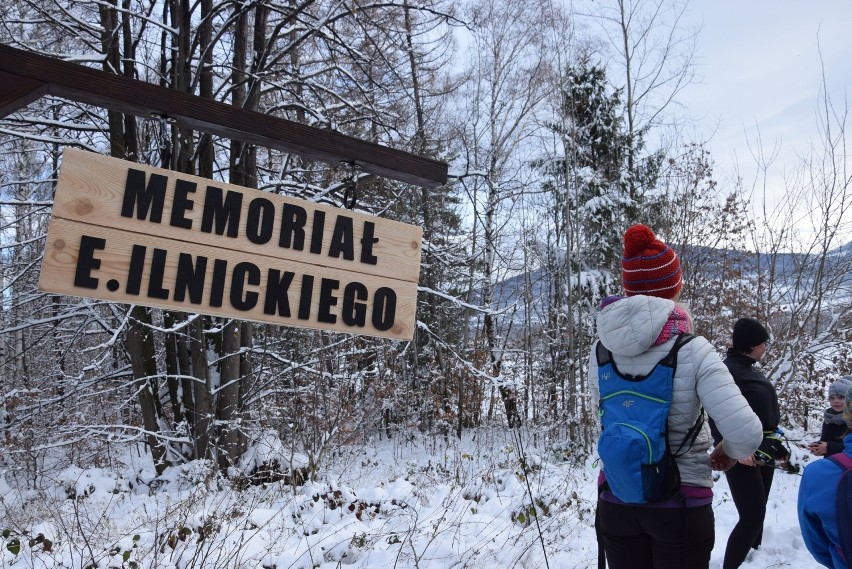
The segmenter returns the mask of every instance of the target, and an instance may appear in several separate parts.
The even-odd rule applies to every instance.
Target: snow
[[[39,491],[21,465],[14,469],[7,456],[0,474],[0,529],[9,530],[0,545],[0,563],[5,567],[159,567],[378,568],[596,568],[597,547],[593,525],[597,470],[595,457],[577,458],[563,435],[558,445],[546,432],[512,431],[497,428],[466,432],[463,440],[398,433],[392,440],[376,438],[364,446],[335,449],[333,462],[322,469],[314,481],[295,487],[279,482],[233,490],[231,483],[216,476],[204,461],[169,468],[163,476],[156,478],[147,456],[130,448],[117,460],[111,448],[111,468],[81,468],[70,464],[47,466],[37,473]],[[800,476],[777,470],[771,492],[761,550],[751,552],[743,568],[819,568],[805,548],[797,525],[796,504]],[[710,567],[720,568],[727,536],[738,519],[723,474],[715,485],[716,542]],[[793,462],[803,466],[812,457],[794,445]],[[787,432],[796,445],[805,445],[813,436]],[[15,555],[11,546],[16,538],[21,548]],[[536,509],[531,508],[530,493],[535,497]]]

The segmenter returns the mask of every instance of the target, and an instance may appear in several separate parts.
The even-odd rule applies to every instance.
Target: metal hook
[[[361,169],[361,167],[353,162],[340,162],[350,167],[350,171],[344,183],[343,204],[344,207],[351,210],[354,209],[357,203],[358,195],[358,175]]]
[[[161,158],[162,166],[166,168],[170,168],[172,150],[170,134],[167,130],[167,126],[176,123],[175,119],[164,114],[156,113],[151,113],[151,117],[159,121],[159,148],[161,152]]]

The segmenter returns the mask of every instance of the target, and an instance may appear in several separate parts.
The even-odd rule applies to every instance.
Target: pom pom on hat
[[[628,228],[624,235],[624,253],[622,261],[622,280],[626,296],[647,295],[670,299],[675,298],[682,288],[682,274],[680,262],[674,250],[656,237],[651,229],[644,225],[639,224]]]
[[[734,325],[732,335],[732,345],[734,349],[740,352],[747,353],[753,348],[769,340],[770,336],[765,327],[757,319],[745,317],[738,320]]]

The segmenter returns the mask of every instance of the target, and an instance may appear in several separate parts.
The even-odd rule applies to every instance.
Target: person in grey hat
[[[847,430],[847,426],[843,418],[843,413],[845,406],[845,395],[852,386],[852,376],[845,376],[830,385],[828,391],[829,407],[824,412],[822,431],[818,441],[811,442],[808,446],[811,453],[816,456],[828,456],[842,452],[844,448],[843,438]]]

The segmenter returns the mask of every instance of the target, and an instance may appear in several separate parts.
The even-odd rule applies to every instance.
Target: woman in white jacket
[[[713,346],[703,337],[697,336],[679,348],[672,384],[672,400],[668,416],[668,436],[671,450],[681,449],[676,458],[680,476],[680,488],[676,496],[652,503],[636,504],[621,501],[606,485],[607,463],[603,464],[596,522],[609,566],[613,569],[704,569],[708,568],[715,537],[712,503],[711,438],[708,426],[703,420],[702,407],[713,420],[724,438],[724,453],[733,460],[752,456],[762,440],[761,423],[749,406]],[[622,273],[625,296],[605,298],[596,322],[599,342],[610,352],[613,364],[622,375],[641,376],[648,374],[667,356],[679,335],[692,332],[692,320],[685,307],[677,303],[682,287],[682,275],[679,261],[673,250],[660,240],[645,225],[635,225],[625,232]],[[589,380],[594,405],[599,405],[597,342],[589,359]],[[698,432],[685,438],[695,424]]]

